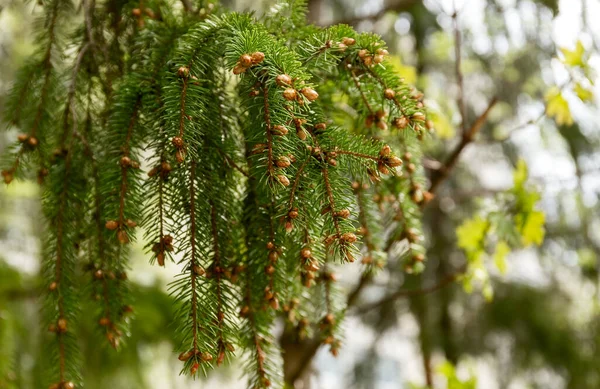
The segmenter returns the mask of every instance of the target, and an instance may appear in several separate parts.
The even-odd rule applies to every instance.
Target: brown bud
[[[274,134],[272,135],[282,136],[288,134],[289,131],[288,130],[285,126],[281,125],[274,125],[271,131]]]
[[[184,162],[185,158],[185,153],[182,148],[176,151],[175,157],[177,162],[180,163]]]
[[[235,66],[232,71],[234,75],[238,75],[242,73],[246,72],[247,68],[239,64]]]
[[[239,60],[239,64],[247,68],[248,66],[249,68],[252,64],[252,56],[248,54],[244,54],[240,56]]]
[[[405,152],[403,156],[403,159],[407,160],[405,161],[410,161],[412,157],[412,154],[409,152]]]
[[[268,257],[269,261],[274,263],[275,262],[278,260],[279,256],[278,252],[274,250],[272,250],[271,252],[270,250]]]
[[[292,221],[289,220],[285,222],[284,226],[286,233],[290,233],[294,229],[294,225],[293,225]]]
[[[178,149],[183,147],[184,146],[184,142],[183,138],[179,137],[180,136],[176,136],[172,138],[172,144]]]
[[[426,120],[426,116],[423,113],[419,112],[415,112],[415,113],[411,115],[411,119],[415,121],[424,121]]]
[[[167,162],[162,162],[161,165],[161,169],[163,172],[167,172],[167,173],[171,171],[172,169],[171,165]]]
[[[382,63],[384,60],[384,55],[378,54],[373,57],[373,62],[376,64]]]
[[[95,271],[94,276],[97,279],[102,279],[104,276],[103,270],[99,269]]]
[[[363,59],[368,55],[368,51],[366,49],[362,49],[358,51],[358,56],[359,58]]]
[[[134,221],[130,219],[127,219],[125,222],[125,225],[126,223],[127,227],[134,228],[137,226],[137,223]]]
[[[75,388],[75,384],[73,382],[69,381],[68,382],[64,382],[62,385],[62,389],[73,389]]]
[[[283,185],[287,187],[290,183],[289,179],[284,175],[281,174],[276,176],[278,181]]]
[[[156,256],[158,265],[161,266],[165,266],[165,257],[164,252],[158,252]]]
[[[310,249],[306,247],[302,249],[301,249],[300,253],[302,258],[307,259],[311,257],[312,253]]]
[[[178,70],[178,76],[182,78],[187,78],[189,75],[189,68],[186,66],[180,66]]]
[[[284,90],[283,95],[285,99],[289,101],[293,101],[296,100],[297,96],[297,93],[295,89],[293,88],[288,88]]]
[[[249,306],[246,305],[245,307],[244,305],[240,311],[240,316],[242,317],[246,317],[250,311],[250,310]]]
[[[276,297],[270,300],[270,305],[272,309],[277,310],[279,309],[279,301]]]
[[[301,128],[299,128],[296,133],[300,140],[301,140],[305,141],[307,136],[305,131]]]
[[[373,63],[373,57],[371,56],[366,56],[363,58],[363,62],[366,66],[370,67]]]
[[[330,336],[326,337],[323,341],[324,344],[332,344],[334,341],[335,340],[333,336]]]
[[[54,281],[49,285],[48,289],[51,291],[55,291],[57,289],[58,285],[58,283]]]
[[[347,209],[343,209],[341,210],[336,212],[336,216],[346,219],[347,218],[350,216],[350,211]]]
[[[272,265],[267,265],[265,268],[265,272],[267,275],[271,275],[275,273],[275,267]]]
[[[131,160],[128,156],[124,156],[120,158],[120,163],[122,167],[127,167],[131,166]]]
[[[426,259],[425,258],[424,254],[420,253],[418,253],[413,256],[413,260],[417,262],[422,262]]]
[[[31,136],[28,138],[28,142],[31,147],[35,147],[39,144],[38,139],[33,136]]]
[[[384,92],[384,97],[387,99],[392,100],[394,98],[395,94],[394,90],[390,88],[386,88]]]
[[[22,143],[26,141],[28,139],[28,135],[26,134],[19,134],[17,137],[18,141]]]
[[[217,365],[220,366],[223,362],[225,358],[225,354],[224,350],[220,350],[217,359]]]
[[[319,265],[317,261],[313,260],[312,261],[308,261],[305,266],[305,269],[310,272],[316,272],[318,269],[319,271]],[[315,275],[311,274],[312,278],[314,278],[314,276]]]
[[[119,230],[117,234],[117,238],[121,244],[126,244],[130,241],[126,231],[124,230]]]
[[[153,177],[157,174],[159,170],[158,167],[155,167],[153,168],[147,173],[148,177],[152,178]]]
[[[59,318],[57,322],[57,330],[60,332],[66,332],[67,330],[67,322],[65,318]]]
[[[198,364],[197,362],[193,364],[190,369],[190,373],[191,375],[195,375],[197,372],[199,368],[199,362]]]
[[[204,269],[200,266],[198,265],[194,265],[192,271],[193,269],[194,274],[198,276],[202,276],[206,273]]]
[[[201,355],[201,360],[207,362],[212,360],[213,358],[213,357],[210,353],[206,352],[203,352]]]
[[[396,128],[401,129],[403,129],[407,127],[409,123],[409,120],[404,116],[400,116],[402,117],[395,118],[393,122],[393,124]]]
[[[4,170],[3,169],[2,174],[5,184],[9,184],[13,181],[14,177],[12,171],[6,170]]]
[[[276,77],[276,81],[277,85],[282,86],[288,86],[292,84],[292,79],[289,75],[285,74],[281,74]]]
[[[379,154],[379,156],[384,157],[386,157],[390,155],[391,151],[391,147],[388,145],[384,145],[380,151]]]
[[[310,88],[302,88],[300,92],[310,101],[313,101],[317,99],[319,95],[318,94],[314,89]]]
[[[328,160],[329,165],[333,166],[333,167],[337,166],[337,160],[333,158],[332,158]]]
[[[349,243],[353,243],[357,241],[357,238],[355,234],[349,232],[342,234],[342,238],[345,242]]]
[[[385,165],[382,161],[378,162],[378,166],[377,167],[379,172],[384,175],[389,173],[389,169]]]
[[[411,174],[414,173],[416,169],[416,165],[412,163],[410,163],[406,166],[406,170]]]
[[[278,157],[275,163],[277,167],[284,168],[286,168],[290,166],[291,162],[289,158],[285,156],[282,156]]]
[[[348,46],[351,46],[355,44],[356,42],[355,38],[345,37],[342,39],[342,43]]]
[[[261,63],[264,59],[265,58],[265,54],[262,52],[258,51],[253,53],[252,53],[251,57],[252,61],[252,64],[257,64]]]
[[[327,127],[326,123],[317,123],[316,125],[315,123],[314,129],[318,131],[322,131],[326,129]]]
[[[50,324],[48,327],[48,331],[51,332],[56,332],[57,330],[56,325],[54,324]]]
[[[142,14],[142,12],[140,8],[135,8],[131,10],[133,11],[132,12],[133,16],[138,17],[140,17]]]
[[[395,156],[390,156],[392,157],[388,157],[386,160],[387,165],[391,167],[397,167],[402,165],[403,163],[401,159]]]
[[[338,44],[338,48],[341,52],[345,52],[347,48],[347,44],[346,46],[344,43],[340,43]]]
[[[333,314],[331,313],[329,313],[324,317],[323,322],[327,324],[334,324],[335,322],[335,318]]]
[[[423,201],[425,204],[431,201],[435,196],[436,195],[428,191],[423,191],[422,196],[423,194]]]
[[[275,246],[273,242],[268,242],[266,246],[266,247],[268,250],[272,250],[276,247]]]
[[[252,149],[251,154],[256,154],[264,152],[266,149],[267,145],[262,143],[258,143],[260,144],[255,144]]]
[[[193,350],[188,350],[190,351],[180,353],[178,357],[179,360],[184,362],[190,359],[193,355]]]
[[[109,318],[107,317],[103,317],[99,319],[99,325],[104,326],[108,326],[110,323],[111,322]]]

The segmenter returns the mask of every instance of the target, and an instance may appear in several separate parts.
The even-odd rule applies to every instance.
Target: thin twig
[[[464,274],[467,268],[464,266],[455,272],[446,276],[433,285],[419,289],[401,289],[389,295],[384,297],[377,301],[361,307],[358,307],[355,312],[358,315],[360,315],[380,307],[397,299],[405,297],[412,297],[414,296],[428,294],[439,290],[454,282],[458,278]]]
[[[485,122],[492,108],[496,105],[497,99],[494,97],[489,103],[486,109],[475,121],[472,125],[463,135],[459,144],[439,169],[433,172],[431,179],[431,183],[428,191],[433,194],[448,177],[452,169],[453,169],[466,146],[473,142],[475,135],[478,133]]]

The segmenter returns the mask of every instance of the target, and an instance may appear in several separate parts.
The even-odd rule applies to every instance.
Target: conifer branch
[[[354,69],[348,71],[351,73],[351,77],[364,103],[370,114],[371,115],[375,115],[375,112],[368,101],[360,85],[360,82],[357,77]]]
[[[211,229],[213,244],[213,269],[215,274],[216,282],[217,313],[218,339],[219,337],[218,344],[219,349],[218,365],[222,362],[224,356],[226,341],[225,343],[223,332],[223,322],[225,315],[223,308],[223,298],[221,289],[222,287],[221,282],[222,272],[221,257],[219,245],[216,210],[214,205],[211,200],[210,205]]]
[[[192,161],[189,173],[190,175],[190,215],[190,245],[191,249],[190,256],[190,265],[189,267],[191,283],[191,290],[192,294],[191,301],[192,331],[192,343],[193,354],[195,355],[199,352],[197,330],[198,332],[197,313],[197,301],[196,278],[201,271],[197,270],[198,265],[196,259],[197,254],[196,249],[196,236],[197,232],[196,219],[196,201],[195,186],[196,162]]]
[[[268,88],[264,84],[262,85],[264,104],[264,112],[263,112],[266,129],[267,147],[267,171],[271,179],[274,174],[273,149],[272,129],[270,116],[269,109]]]

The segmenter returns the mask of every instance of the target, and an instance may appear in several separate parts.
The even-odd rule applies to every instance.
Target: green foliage
[[[36,175],[43,191],[43,210],[47,222],[43,264],[48,349],[44,351],[50,388],[65,389],[82,385],[77,336],[92,324],[96,335],[117,350],[128,340],[133,306],[127,274],[131,243],[140,237],[135,228],[144,227],[143,242],[152,263],[163,267],[175,261],[182,272],[168,285],[173,301],[173,336],[184,373],[197,376],[233,358],[244,357],[250,388],[282,387],[282,366],[272,328],[278,316],[285,312],[287,326],[299,337],[312,336],[337,355],[341,344],[339,332],[345,309],[335,283],[335,268],[363,254],[365,275],[384,266],[385,248],[406,241],[397,264],[411,272],[422,271],[425,251],[420,232],[420,207],[432,198],[423,188],[420,142],[432,127],[423,108],[422,96],[398,75],[381,38],[371,33],[358,33],[344,25],[322,28],[305,24],[305,2],[281,2],[259,21],[253,15],[233,13],[211,5],[188,13],[167,0],[146,1],[142,10],[124,2],[81,3],[83,18],[72,17],[73,4],[65,0],[45,1],[39,31],[41,48],[22,69],[9,98],[7,113],[9,127],[23,132],[9,151],[3,176],[6,184]],[[81,303],[92,295],[90,307]]]
[[[512,250],[542,244],[545,233],[545,213],[536,209],[536,205],[540,199],[539,193],[529,188],[527,181],[528,174],[526,165],[523,160],[519,160],[514,175],[514,185],[512,189],[498,196],[492,207],[483,213],[465,221],[456,229],[457,245],[465,251],[468,261],[468,265],[462,280],[464,288],[470,292],[473,288],[473,282],[478,282],[484,295],[488,300],[492,298],[493,292],[484,260],[491,247],[494,264],[503,275],[507,269],[506,257]]]

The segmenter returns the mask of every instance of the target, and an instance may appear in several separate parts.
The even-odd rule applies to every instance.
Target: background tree
[[[385,357],[380,345],[396,338],[394,330],[406,328],[406,319],[415,318],[418,348],[406,351],[399,358],[420,357],[423,381],[428,386],[441,385],[434,372],[440,366],[441,380],[451,387],[473,385],[475,381],[456,378],[456,371],[442,357],[454,364],[471,355],[494,371],[512,371],[491,379],[499,388],[523,381],[548,387],[548,375],[557,387],[597,387],[595,354],[581,344],[595,344],[595,310],[581,303],[583,309],[566,314],[570,298],[595,284],[596,237],[594,235],[594,131],[580,102],[593,100],[593,35],[587,21],[591,12],[582,12],[581,45],[569,41],[568,48],[559,52],[546,34],[554,17],[560,20],[558,3],[491,3],[485,8],[485,30],[472,21],[474,8],[458,3],[394,2],[366,17],[333,13],[334,18],[368,30],[376,28],[402,57],[387,58],[382,67],[369,45],[378,40],[362,34],[353,46],[342,42],[355,34],[345,27],[323,30],[304,28],[282,3],[266,12],[264,35],[242,19],[222,19],[227,27],[195,23],[209,14],[221,14],[220,7],[183,3],[184,12],[177,5],[119,5],[120,11],[104,4],[83,4],[79,30],[46,21],[44,28],[53,33],[40,36],[41,51],[14,85],[13,98],[5,101],[9,120],[21,108],[33,111],[24,115],[19,131],[40,126],[57,130],[48,142],[61,145],[61,132],[72,132],[65,148],[76,152],[39,166],[38,175],[48,169],[43,206],[52,226],[46,252],[58,252],[52,245],[63,241],[74,243],[62,256],[80,263],[70,281],[90,287],[76,331],[83,357],[72,360],[83,366],[85,385],[150,387],[147,375],[182,343],[195,348],[193,328],[214,334],[197,340],[208,349],[187,360],[184,371],[216,364],[227,353],[229,343],[257,350],[246,361],[255,383],[276,385],[278,352],[267,352],[266,362],[276,364],[261,374],[262,343],[270,334],[269,322],[284,323],[276,337],[284,353],[285,381],[307,384],[314,371],[309,368],[322,341],[337,354],[342,309],[347,301],[346,337],[338,365],[322,354],[316,372],[344,371],[354,365],[356,374],[348,381],[337,377],[340,386],[373,387],[385,379],[406,380],[387,369],[400,356]],[[42,362],[49,351],[36,346],[40,338],[18,335],[34,328],[22,313],[28,307],[35,319],[35,303],[27,298],[40,292],[30,290],[34,280],[7,267],[2,352],[7,382],[16,387],[42,387],[49,376],[30,357]],[[158,287],[139,286],[147,272],[137,262],[128,274],[129,282],[122,281],[123,259],[130,256],[115,242],[132,240],[133,223],[144,220],[148,236],[133,248],[147,243],[156,263],[183,260],[175,294],[187,303],[176,306]],[[439,139],[424,137],[424,144],[399,135],[403,123],[395,119],[414,116],[393,110],[404,107],[403,95],[417,110],[421,96],[403,87],[393,87],[389,100],[384,85],[398,85],[392,74],[402,74],[408,84],[417,83],[430,99],[424,102]],[[279,146],[296,158],[268,185],[244,177],[264,177],[270,171],[267,159],[241,153],[267,136],[264,123],[286,122],[288,135],[273,134],[275,152]],[[544,156],[544,144],[531,141],[539,128],[554,152],[553,166],[573,166],[561,149],[574,156],[579,206],[574,208],[572,189],[554,193],[537,161]],[[538,287],[513,275],[530,275],[522,260],[510,264],[507,278],[497,279],[511,248],[540,244],[546,219],[547,237],[538,258],[551,258],[537,274],[551,274]],[[364,264],[337,266],[326,262],[325,252],[314,237],[358,232],[360,253],[352,254]],[[403,177],[386,178],[375,184],[364,173],[389,169],[375,163],[387,155],[382,147],[345,137],[344,132],[334,130],[332,124],[382,140],[404,159]],[[313,80],[319,98],[291,113],[275,76],[288,73],[298,79]],[[16,180],[7,191],[9,209],[17,204],[36,215],[35,185]],[[286,45],[303,65],[268,58],[288,50],[269,37],[268,31],[293,31]],[[543,185],[545,217],[536,205],[538,195],[526,184],[527,168],[517,161],[525,155],[535,179]],[[330,119],[322,137],[314,131],[320,122],[303,109],[321,107]],[[331,4],[311,1],[309,17],[321,25]],[[513,37],[503,19],[517,16],[527,39]],[[6,212],[8,243],[24,213]],[[35,10],[40,15],[67,15],[58,1]],[[15,146],[15,153],[34,151],[29,163],[43,161],[43,147]],[[244,53],[264,52],[266,58],[257,65],[242,66]],[[152,174],[148,181],[121,158],[150,162],[141,168]],[[373,347],[354,352],[356,340],[377,334]],[[306,291],[293,276],[310,282],[314,258],[317,286]],[[200,327],[186,321],[194,304],[207,311],[199,312]],[[512,171],[500,183],[486,180],[486,172]],[[223,39],[231,44],[221,49],[202,45],[203,39]],[[552,58],[558,80],[540,79]],[[458,280],[467,292],[473,287],[491,301],[484,304],[479,293],[468,295],[452,284]],[[129,336],[118,353],[99,345],[118,345],[124,330]],[[303,142],[326,151],[313,161]],[[16,105],[20,84],[32,103]],[[420,208],[425,210],[425,240],[420,240]],[[421,270],[421,256],[427,247],[425,273],[416,276],[407,273]],[[231,89],[237,79],[228,68],[243,74],[238,93]],[[341,58],[354,58],[351,69],[335,66]],[[299,261],[309,237],[310,261]],[[183,327],[166,332],[173,315]],[[121,322],[132,300],[136,315]],[[25,10],[17,3],[8,8],[10,17]],[[54,47],[64,47],[64,61],[56,61]],[[18,174],[9,156],[5,176]],[[490,387],[490,378],[478,373],[482,387]],[[265,199],[254,211],[248,198]],[[42,66],[36,77],[27,77],[27,70]],[[332,268],[341,273],[341,282],[333,283]],[[190,296],[190,284],[198,280],[198,293]],[[118,27],[109,39],[99,31]],[[357,7],[333,5],[337,13]],[[349,257],[343,240],[338,255]],[[155,358],[140,349],[161,350]],[[581,267],[572,265],[573,252],[580,259]],[[267,88],[250,80],[254,77],[272,86]],[[242,285],[251,276],[250,295]],[[237,320],[235,305],[241,310],[245,320]],[[495,45],[482,48],[482,36]],[[355,223],[345,224],[346,209]],[[237,376],[238,359],[229,368]],[[170,375],[181,369],[168,363]],[[63,40],[70,34],[84,41]],[[239,278],[237,290],[228,279]],[[67,213],[60,211],[62,202],[69,205]],[[186,32],[177,45],[168,44]],[[338,297],[330,294],[341,283]],[[182,346],[182,358],[186,360],[187,346]]]

